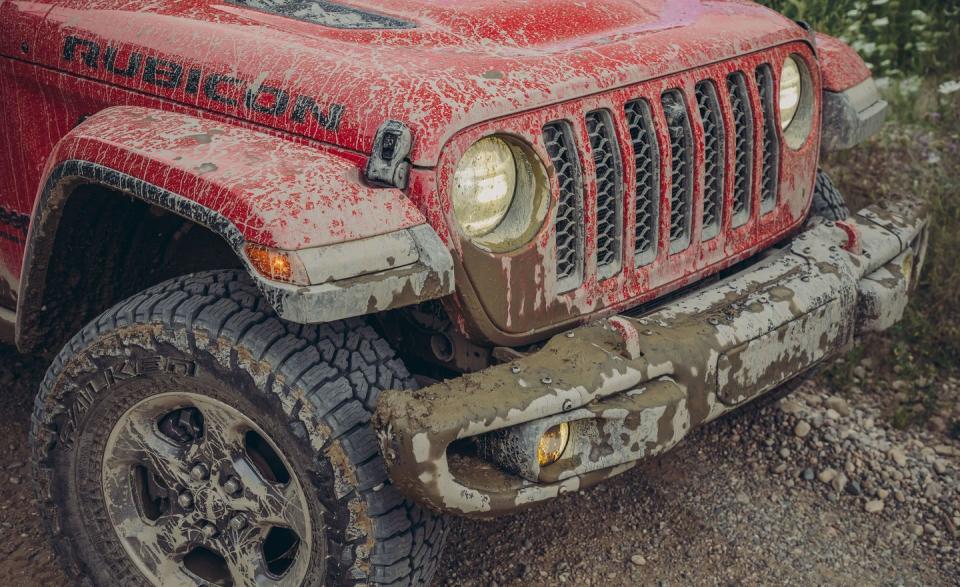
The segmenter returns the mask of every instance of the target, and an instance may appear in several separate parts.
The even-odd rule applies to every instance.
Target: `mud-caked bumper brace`
[[[380,397],[375,423],[392,482],[412,499],[441,511],[470,516],[493,516],[585,487],[626,470],[639,461],[669,450],[693,428],[745,403],[850,346],[856,333],[887,328],[902,316],[908,293],[919,273],[926,247],[926,217],[920,205],[907,200],[888,207],[869,207],[845,222],[816,221],[784,246],[772,249],[744,270],[644,314],[615,316],[556,336],[537,351],[514,361],[412,392],[388,391]],[[540,429],[567,421],[571,435],[561,458],[550,465],[492,462],[462,448],[475,436]]]

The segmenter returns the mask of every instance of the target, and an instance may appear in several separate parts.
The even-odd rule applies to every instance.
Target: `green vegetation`
[[[918,0],[760,0],[761,4],[769,6],[792,18],[807,21],[816,29],[841,38],[857,49],[877,76],[900,77],[950,73],[960,70],[960,52],[957,42],[960,37],[960,0],[933,2]]]

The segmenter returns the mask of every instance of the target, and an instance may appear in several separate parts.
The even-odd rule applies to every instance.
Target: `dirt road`
[[[959,446],[943,435],[890,430],[879,413],[879,393],[853,391],[843,398],[831,397],[811,385],[785,402],[751,410],[709,425],[660,461],[645,465],[599,487],[501,521],[455,523],[436,583],[456,585],[518,585],[567,583],[577,585],[830,584],[840,585],[946,585],[960,582],[957,529],[954,520],[960,517]],[[30,401],[46,365],[36,358],[18,356],[8,347],[0,347],[0,446],[7,456],[0,470],[0,584],[60,584],[65,580],[54,562],[32,502],[26,443]],[[904,461],[888,458],[896,450],[903,452]]]

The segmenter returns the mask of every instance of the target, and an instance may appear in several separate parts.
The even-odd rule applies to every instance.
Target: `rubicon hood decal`
[[[181,63],[136,52],[129,52],[121,62],[118,58],[118,50],[113,46],[98,44],[95,40],[70,35],[65,37],[62,56],[65,62],[79,61],[92,70],[104,69],[114,74],[129,78],[136,78],[145,84],[167,89],[182,89],[186,94],[195,95],[201,92],[209,100],[236,107],[242,102],[247,109],[272,116],[289,116],[294,122],[303,123],[309,119],[327,130],[337,130],[345,107],[335,103],[324,109],[312,97],[303,95],[291,95],[287,90],[262,83],[256,83],[226,74],[206,72],[197,67],[188,67]]]

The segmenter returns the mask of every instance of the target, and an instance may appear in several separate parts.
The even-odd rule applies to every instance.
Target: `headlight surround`
[[[781,129],[786,130],[794,120],[800,107],[803,94],[803,79],[799,65],[794,57],[787,57],[781,70],[780,79],[779,104]]]
[[[454,168],[449,192],[456,221],[462,234],[476,246],[494,252],[507,252],[526,244],[534,237],[545,219],[549,200],[549,186],[545,169],[540,159],[529,145],[510,135],[491,135],[478,140],[466,150]]]

